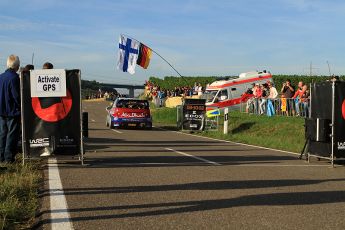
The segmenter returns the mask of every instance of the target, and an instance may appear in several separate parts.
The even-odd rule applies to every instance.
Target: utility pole
[[[34,62],[34,53],[32,53],[32,65],[35,65],[33,64]]]
[[[331,73],[330,65],[328,61],[327,62],[329,72],[329,76],[333,75]]]
[[[311,60],[309,67],[304,68],[304,70],[307,76],[309,74],[310,77],[312,77],[314,73],[316,76],[317,74],[316,75],[317,71],[315,73],[314,70],[318,70],[320,68],[313,67],[313,64]]]

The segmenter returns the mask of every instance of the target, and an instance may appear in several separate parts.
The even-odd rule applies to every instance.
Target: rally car
[[[113,102],[112,106],[106,107],[107,113],[106,124],[110,129],[123,127],[132,127],[152,129],[152,120],[149,106],[149,102],[147,100],[143,100],[130,98],[118,98]]]

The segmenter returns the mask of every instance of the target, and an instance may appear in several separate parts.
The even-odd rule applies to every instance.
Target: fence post
[[[228,134],[228,109],[227,106],[224,110],[224,134]]]

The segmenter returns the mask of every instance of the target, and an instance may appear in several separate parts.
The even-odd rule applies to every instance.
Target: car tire
[[[111,120],[109,128],[112,129],[116,128],[114,126],[114,124]]]

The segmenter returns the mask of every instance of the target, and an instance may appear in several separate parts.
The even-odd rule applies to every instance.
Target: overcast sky
[[[4,71],[6,58],[9,54],[14,53],[20,56],[23,65],[30,63],[34,52],[34,63],[37,69],[46,61],[52,62],[56,68],[81,68],[82,78],[112,83],[142,83],[151,76],[163,77],[167,75],[176,75],[169,66],[155,54],[147,71],[137,66],[137,72],[134,76],[116,70],[118,46],[118,38],[121,33],[127,34],[150,46],[173,64],[180,73],[187,76],[228,75],[237,75],[242,72],[254,70],[268,69],[274,74],[306,74],[311,60],[315,68],[313,71],[319,74],[328,74],[327,60],[329,61],[332,73],[345,74],[345,1],[341,0],[200,0],[176,0],[172,1],[152,0],[111,1],[101,0],[96,1],[52,0],[0,0],[0,68]]]

